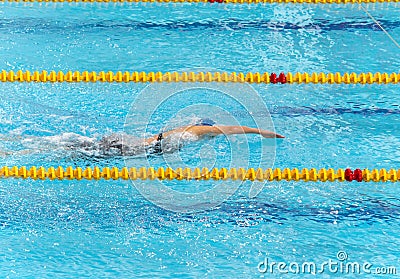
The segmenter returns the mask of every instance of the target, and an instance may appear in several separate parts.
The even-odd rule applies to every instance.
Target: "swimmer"
[[[199,140],[207,136],[213,137],[220,135],[249,134],[258,134],[266,138],[285,138],[281,135],[267,130],[262,130],[245,126],[227,126],[215,125],[216,123],[210,119],[206,118],[200,120],[197,124],[193,125],[185,126],[164,132],[158,134],[144,140],[143,144],[146,149],[147,153],[154,154],[171,153],[171,148],[164,149],[161,142],[164,140],[178,135],[182,139],[185,135],[193,140]],[[102,139],[102,143],[103,148],[115,148],[120,150],[121,155],[128,155],[131,153],[128,142],[123,142],[122,137],[117,137],[110,141],[109,138],[105,137]],[[180,149],[180,146],[174,149]]]
[[[267,130],[262,130],[245,126],[227,126],[217,125],[213,120],[205,118],[192,125],[185,126],[163,132],[148,138],[142,139],[123,133],[113,134],[102,137],[99,141],[94,138],[87,137],[71,133],[66,133],[56,136],[22,138],[21,142],[31,147],[30,149],[13,152],[2,152],[0,155],[26,155],[32,153],[39,153],[54,150],[64,150],[77,151],[85,154],[89,156],[102,157],[120,156],[123,155],[127,156],[146,155],[159,155],[165,153],[172,153],[180,149],[185,142],[200,140],[207,136],[212,137],[220,135],[249,134],[258,134],[266,138],[285,138],[281,135]],[[14,137],[7,140],[15,141]]]

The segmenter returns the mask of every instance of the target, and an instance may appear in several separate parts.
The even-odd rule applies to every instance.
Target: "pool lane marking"
[[[287,84],[286,83],[307,83],[350,84],[385,84],[390,83],[397,84],[400,80],[400,73],[395,73],[379,72],[373,73],[369,72],[365,73],[346,72],[342,74],[338,72],[333,73],[313,72],[309,73],[291,72],[284,73],[252,72],[242,73],[244,72],[195,72],[136,72],[121,71],[115,72],[107,71],[96,72],[92,71],[75,72],[69,71],[65,72],[61,71],[57,72],[53,70],[49,72],[45,70],[32,72],[19,70],[15,72],[3,70],[0,73],[0,81],[3,82],[98,82],[131,82],[142,83],[153,82],[157,83],[164,82],[219,82],[242,83]]]
[[[374,169],[370,170],[366,169],[339,169],[335,170],[331,168],[327,169],[304,168],[300,170],[296,168],[291,169],[287,168],[282,169],[278,168],[258,169],[251,168],[247,169],[241,168],[213,168],[209,170],[208,168],[178,168],[174,169],[161,167],[156,170],[152,167],[130,168],[124,167],[120,169],[116,167],[105,167],[101,169],[98,167],[82,169],[81,167],[73,168],[70,166],[65,169],[61,166],[48,168],[40,167],[31,167],[29,170],[26,166],[19,167],[15,166],[11,167],[5,166],[0,169],[0,178],[18,178],[40,180],[48,179],[53,180],[80,180],[84,179],[89,180],[134,180],[138,179],[143,180],[224,180],[261,181],[285,181],[342,182],[346,181],[369,182],[395,182],[400,181],[400,169]]]

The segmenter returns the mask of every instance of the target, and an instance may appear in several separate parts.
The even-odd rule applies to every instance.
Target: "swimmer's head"
[[[211,119],[207,118],[202,118],[198,121],[197,121],[195,125],[198,126],[213,126],[217,123]]]

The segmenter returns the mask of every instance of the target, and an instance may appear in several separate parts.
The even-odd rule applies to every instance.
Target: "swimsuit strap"
[[[159,133],[157,139],[156,143],[154,145],[152,152],[154,154],[161,154],[162,152],[162,147],[161,142],[163,138],[163,134],[161,133]]]

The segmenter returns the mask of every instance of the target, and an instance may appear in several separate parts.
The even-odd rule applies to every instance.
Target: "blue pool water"
[[[269,182],[255,198],[249,198],[250,183],[244,183],[228,200],[211,210],[192,213],[175,213],[156,206],[142,196],[132,183],[123,181],[38,181],[0,180],[0,277],[19,278],[81,277],[106,278],[114,277],[129,278],[187,278],[206,277],[215,278],[296,277],[276,272],[260,273],[258,264],[266,258],[270,261],[292,263],[314,262],[319,265],[328,260],[337,260],[338,252],[346,252],[349,261],[368,262],[375,267],[400,267],[399,236],[400,191],[397,183],[329,183]],[[231,124],[230,118],[244,125],[253,125],[256,120],[286,136],[284,140],[267,140],[255,135],[223,137],[188,144],[168,160],[170,166],[226,166],[237,163],[229,155],[234,154],[250,167],[311,168],[399,168],[400,104],[398,85],[252,85],[264,102],[267,110],[260,110],[257,99],[245,107],[232,99],[215,96],[200,89],[186,91],[162,103],[152,117],[140,120],[147,103],[138,103],[137,99],[145,89],[145,84],[61,83],[1,83],[0,116],[1,150],[12,154],[2,154],[1,165],[52,166],[126,166],[122,157],[91,156],[79,150],[64,150],[62,142],[82,136],[98,141],[102,136],[127,130],[140,136],[154,134],[170,123],[175,126],[191,123],[196,117],[211,116],[222,124]],[[194,70],[293,72],[399,72],[400,50],[358,5],[237,5],[167,4],[27,4],[0,3],[0,68],[7,70],[171,71]],[[399,6],[395,4],[363,5],[394,39],[400,38]],[[167,186],[182,191],[199,191],[212,188],[213,182],[172,182]],[[129,164],[139,166],[165,166],[165,158],[139,156],[130,159]],[[353,277],[357,275],[325,271],[324,277]],[[377,276],[363,273],[364,278]],[[207,110],[211,105],[219,111]]]

